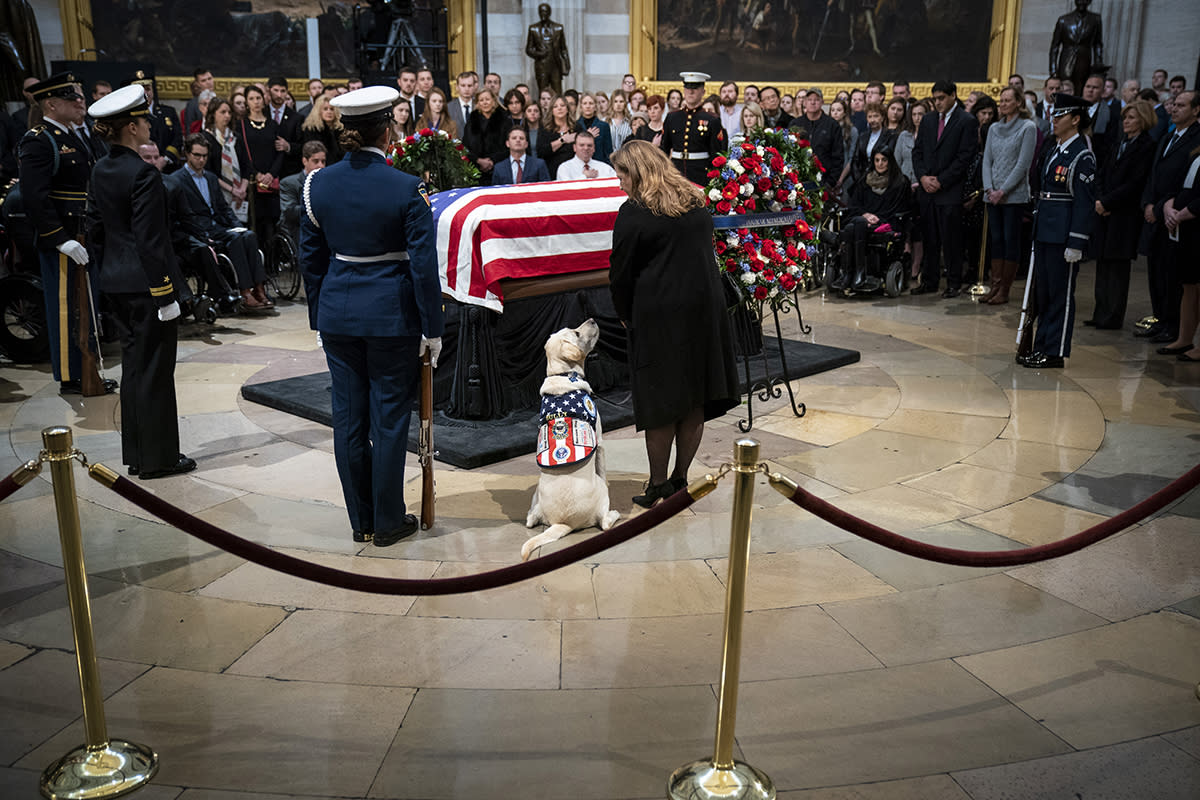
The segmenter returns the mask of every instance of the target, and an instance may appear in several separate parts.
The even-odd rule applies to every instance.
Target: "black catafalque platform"
[[[586,363],[586,376],[593,389],[605,431],[633,425],[624,331],[614,311],[607,286],[506,302],[504,314],[447,301],[443,348],[434,382],[434,438],[437,460],[461,468],[474,468],[536,451],[538,390],[545,376],[544,342],[552,332],[594,318],[601,327],[600,341]],[[323,372],[299,377],[243,386],[244,399],[331,426],[330,374]],[[748,364],[750,385],[785,376],[775,339],[757,337],[757,324],[748,325],[743,311],[733,326],[740,350],[754,355],[738,364],[740,376]],[[861,356],[857,351],[784,339],[783,344],[787,379],[801,378],[857,362]],[[418,429],[415,419],[410,429],[409,450],[416,453]]]

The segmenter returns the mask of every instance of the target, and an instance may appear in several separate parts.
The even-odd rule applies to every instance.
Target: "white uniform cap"
[[[344,122],[362,122],[377,117],[390,117],[392,105],[399,96],[397,88],[385,86],[368,86],[333,98],[328,102],[340,111]]]
[[[95,119],[106,119],[133,116],[147,115],[149,109],[144,88],[140,85],[132,84],[111,92],[95,102],[88,109],[88,114]]]
[[[705,82],[711,79],[711,75],[701,72],[681,72],[680,76],[683,82],[685,88],[699,88],[703,86]]]

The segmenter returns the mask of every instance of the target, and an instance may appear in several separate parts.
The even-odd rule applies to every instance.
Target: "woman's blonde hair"
[[[744,104],[742,112],[743,116],[748,111],[756,117],[756,127],[763,127],[765,124],[765,116],[760,105],[754,101],[749,101]],[[744,129],[742,133],[748,133]]]
[[[1147,100],[1138,99],[1127,105],[1123,110],[1121,116],[1123,120],[1125,115],[1131,113],[1135,114],[1141,127],[1141,132],[1145,132],[1154,128],[1157,123],[1157,117],[1154,109]]]
[[[321,130],[325,127],[324,122],[321,116],[323,110],[329,103],[329,99],[323,95],[319,95],[312,104],[312,108],[306,117],[302,125],[302,130]],[[334,120],[330,126],[331,130],[338,131],[342,130],[341,116],[340,111],[334,106]]]
[[[613,167],[628,178],[628,189],[631,200],[645,207],[656,215],[678,217],[695,208],[702,207],[704,202],[702,190],[679,173],[661,149],[646,141],[634,140],[627,142],[612,154],[611,159]]]

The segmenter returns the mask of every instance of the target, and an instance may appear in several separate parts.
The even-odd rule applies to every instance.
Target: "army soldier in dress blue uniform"
[[[1081,98],[1061,93],[1056,95],[1053,118],[1057,146],[1047,152],[1041,167],[1034,222],[1034,289],[1038,311],[1037,327],[1032,351],[1018,361],[1029,368],[1061,368],[1069,354],[1076,310],[1074,295],[1079,264],[1087,247],[1094,220],[1096,161],[1083,134],[1089,125],[1088,102]]]
[[[106,293],[121,329],[123,386],[121,391],[122,457],[131,474],[146,480],[184,473],[196,468],[195,461],[180,453],[174,376],[180,308],[177,293],[182,286],[171,244],[166,190],[158,170],[139,156],[137,148],[150,142],[149,106],[140,86],[126,86],[103,97],[91,107],[97,130],[111,145],[109,153],[96,163],[88,200],[88,242],[96,256],[94,269],[100,289]]]
[[[27,131],[19,143],[19,167],[21,200],[36,232],[50,343],[53,374],[64,394],[81,393],[82,358],[78,343],[81,314],[91,314],[90,306],[81,302],[77,292],[77,270],[84,268],[89,259],[88,251],[81,242],[89,181],[94,161],[91,150],[75,131],[84,125],[85,107],[81,86],[73,74],[65,71],[28,88],[40,106],[45,121]],[[116,389],[116,382],[104,381],[104,390],[110,392]]]
[[[168,172],[179,166],[184,160],[181,154],[183,134],[178,116],[173,107],[159,103],[157,97],[155,78],[142,70],[137,70],[129,84],[142,86],[150,109],[151,141],[157,145],[160,154],[167,158],[169,166]]]
[[[344,130],[340,141],[347,152],[341,161],[308,174],[303,188],[300,221],[300,262],[306,285],[311,325],[321,336],[331,376],[335,457],[355,541],[386,547],[417,531],[416,516],[407,513],[403,495],[404,469],[412,407],[418,391],[420,356],[427,349],[435,366],[441,347],[443,312],[435,233],[428,194],[423,182],[386,164],[385,150],[391,137],[391,106],[399,94],[393,87],[373,86],[344,94],[330,102],[341,111]]]
[[[688,180],[699,185],[706,185],[712,159],[725,150],[728,145],[723,127],[719,118],[701,110],[705,82],[711,77],[701,72],[682,72],[684,101],[680,110],[669,113],[664,122],[660,145],[676,167]]]

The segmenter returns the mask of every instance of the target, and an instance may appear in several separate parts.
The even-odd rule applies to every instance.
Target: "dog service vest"
[[[597,409],[589,393],[580,389],[558,396],[546,395],[541,398],[540,421],[536,459],[539,466],[548,468],[578,464],[590,458],[596,448],[596,435]]]

